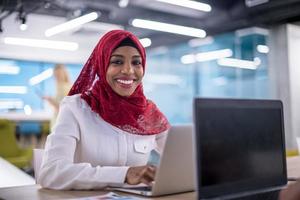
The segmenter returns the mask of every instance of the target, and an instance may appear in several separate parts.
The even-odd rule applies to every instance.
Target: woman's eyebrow
[[[132,56],[132,58],[141,58],[141,56],[139,55],[136,55]]]
[[[117,54],[112,54],[111,57],[125,57],[123,55]]]

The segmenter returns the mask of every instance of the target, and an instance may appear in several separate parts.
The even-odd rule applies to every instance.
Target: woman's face
[[[63,70],[64,69],[55,69],[54,72],[54,76],[56,80],[56,81],[60,82],[64,82],[65,80],[65,74]]]
[[[113,52],[110,58],[110,62],[107,71],[106,76],[106,80],[113,90],[115,92],[121,96],[130,96],[141,82],[143,77],[144,71],[143,73],[142,59],[137,49],[133,47],[129,46],[123,46],[116,49]]]

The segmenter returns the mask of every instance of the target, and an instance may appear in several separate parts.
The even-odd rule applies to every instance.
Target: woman
[[[49,126],[53,127],[55,123],[59,109],[59,105],[62,100],[68,93],[69,92],[72,85],[69,77],[68,72],[66,68],[63,64],[56,64],[54,68],[54,76],[56,83],[56,93],[54,97],[48,96],[43,96],[42,98],[48,102],[54,109],[54,115],[52,119],[51,120],[51,125]]]
[[[62,101],[56,125],[53,132],[47,138],[44,156],[38,181],[43,187],[55,189],[92,189],[103,188],[107,186],[120,186],[125,183],[134,185],[140,183],[151,184],[155,174],[155,167],[147,165],[148,158],[151,150],[156,149],[159,153],[163,147],[169,125],[167,119],[158,109],[155,104],[145,98],[142,87],[142,79],[144,75],[146,58],[144,49],[136,36],[129,32],[121,30],[115,30],[109,32],[102,37],[85,65],[67,97]]]

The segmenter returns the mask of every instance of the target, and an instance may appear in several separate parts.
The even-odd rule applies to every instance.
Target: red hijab
[[[110,57],[114,50],[124,39],[128,38],[132,40],[140,54],[142,59],[142,65],[145,73],[146,56],[144,47],[141,44],[136,36],[129,32],[122,30],[114,30],[107,33],[101,38],[82,70],[79,76],[70,91],[68,95],[81,94],[81,97],[88,103],[92,110],[97,113],[107,122],[120,129],[133,134],[146,135],[151,135],[160,133],[166,130],[170,127],[168,120],[160,111],[152,101],[146,99],[143,92],[142,83],[138,86],[132,95],[128,97],[121,96],[114,92],[106,80],[106,73],[110,61]]]

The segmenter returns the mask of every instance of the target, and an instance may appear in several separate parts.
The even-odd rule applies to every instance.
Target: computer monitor
[[[204,198],[216,197],[248,192],[254,192],[286,185],[287,180],[283,118],[283,111],[282,102],[278,100],[252,100],[230,99],[218,99],[196,98],[194,101],[195,143],[197,155],[197,178],[199,197]]]

